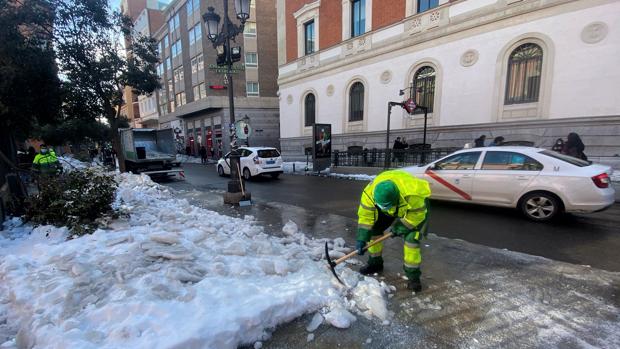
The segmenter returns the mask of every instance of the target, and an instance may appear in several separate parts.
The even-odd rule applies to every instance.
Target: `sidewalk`
[[[553,347],[574,348],[591,346],[605,348],[620,348],[620,274],[509,251],[495,249],[458,240],[444,239],[431,234],[423,243],[423,291],[415,296],[405,289],[406,281],[402,279],[402,239],[390,239],[383,250],[386,263],[383,281],[398,288],[395,296],[387,301],[392,314],[389,324],[357,316],[358,321],[345,331],[323,325],[313,333],[314,338],[309,342],[306,328],[313,314],[307,315],[277,329],[270,340],[263,343],[263,348],[430,348],[462,347],[467,348],[495,347],[512,348],[535,347]],[[344,237],[349,245],[354,245],[355,220],[332,214],[320,215],[295,206],[269,202],[255,202],[251,207],[237,208],[222,205],[221,192],[186,191],[178,194],[195,204],[232,216],[252,215],[271,232],[279,232],[288,219],[296,222],[304,233],[313,237]]]

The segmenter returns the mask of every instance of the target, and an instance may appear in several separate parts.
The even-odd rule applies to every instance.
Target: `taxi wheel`
[[[562,211],[562,203],[555,195],[545,192],[533,192],[527,194],[520,199],[520,209],[527,218],[531,220],[541,222],[548,221],[552,219]]]
[[[250,180],[251,178],[251,173],[249,169],[248,168],[244,168],[243,172],[243,176],[244,180]]]
[[[217,171],[218,171],[218,175],[221,177],[223,177],[225,175],[223,167],[220,165],[219,164]]]

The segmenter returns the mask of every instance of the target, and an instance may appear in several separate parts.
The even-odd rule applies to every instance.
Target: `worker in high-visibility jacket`
[[[420,272],[421,255],[419,243],[421,231],[424,235],[427,228],[428,199],[431,194],[429,183],[400,170],[392,170],[381,173],[370,183],[366,186],[362,194],[358,214],[357,249],[359,255],[363,255],[366,244],[371,243],[383,235],[385,231],[390,230],[396,236],[404,237],[404,270],[408,280],[408,288],[416,292],[421,291]],[[383,260],[382,256],[383,242],[368,248],[369,256],[368,264],[360,269],[360,273],[367,275],[383,271]]]
[[[45,175],[55,175],[60,167],[58,159],[53,149],[49,148],[44,144],[40,148],[40,152],[36,155],[33,161],[33,169],[38,172]]]

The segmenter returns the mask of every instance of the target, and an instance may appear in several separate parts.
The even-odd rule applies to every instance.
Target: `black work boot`
[[[370,275],[383,271],[383,261],[382,257],[369,257],[369,260],[367,264],[361,268],[360,268],[359,272],[364,275]]]
[[[407,288],[412,291],[416,292],[416,293],[421,291],[422,289],[420,278],[412,278],[411,280],[410,278],[407,284]]]

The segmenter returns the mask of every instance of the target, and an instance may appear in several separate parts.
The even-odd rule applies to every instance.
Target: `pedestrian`
[[[45,143],[40,146],[40,152],[35,157],[32,163],[33,169],[36,172],[43,175],[55,175],[58,171],[60,167],[60,164],[56,155],[53,149],[47,147]]]
[[[564,146],[564,141],[562,138],[558,138],[555,142],[551,149],[551,150],[562,153]]]
[[[500,136],[496,137],[495,137],[493,141],[487,146],[491,147],[496,146],[501,146],[504,140],[504,137]]]
[[[189,144],[186,147],[185,152],[186,150],[186,156],[189,156],[187,157],[191,156],[191,148]]]
[[[357,250],[359,255],[363,255],[365,246],[382,236],[385,230],[390,229],[393,234],[404,238],[404,270],[408,280],[408,289],[418,292],[421,290],[420,271],[421,256],[419,243],[421,236],[426,234],[428,218],[428,199],[431,194],[429,183],[424,180],[419,179],[404,171],[398,170],[391,170],[379,174],[363,191],[358,211]],[[361,274],[368,275],[383,271],[383,260],[382,255],[383,243],[379,243],[367,249],[370,255],[367,264],[359,270]]]
[[[33,146],[29,146],[27,154],[28,163],[32,163],[37,154],[35,149]]]
[[[406,152],[409,146],[407,141],[405,137],[402,137],[401,140],[401,151],[399,155],[400,158],[399,159],[400,162],[404,162],[404,157],[405,159]]]
[[[480,137],[474,140],[475,146],[476,147],[484,147],[485,145],[484,143],[486,139],[486,135],[481,135]]]
[[[562,153],[573,157],[587,161],[588,159],[584,152],[585,146],[577,133],[572,132],[568,134],[567,140],[563,148]]]
[[[392,162],[394,162],[396,160],[397,156],[396,154],[401,151],[399,150],[402,148],[401,137],[397,137],[394,142],[393,144],[392,153]]]
[[[202,165],[207,163],[207,151],[205,146],[203,145],[202,144],[199,151],[201,158]]]

